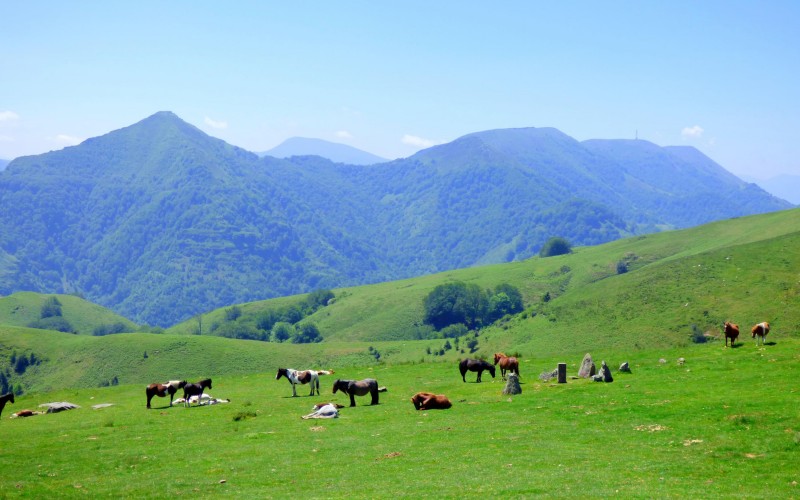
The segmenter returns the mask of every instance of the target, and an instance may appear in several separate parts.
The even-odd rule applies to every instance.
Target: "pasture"
[[[320,377],[322,396],[307,397],[306,385],[298,388],[299,397],[293,398],[287,380],[275,381],[276,365],[258,374],[232,374],[213,378],[212,396],[231,399],[230,404],[184,408],[155,397],[152,410],[146,410],[145,384],[25,394],[5,408],[0,426],[1,497],[208,497],[267,498],[285,496],[309,498],[468,497],[590,496],[657,497],[800,497],[800,416],[797,381],[800,377],[800,341],[787,333],[773,332],[765,345],[757,347],[748,335],[737,348],[725,348],[722,342],[658,349],[606,350],[592,353],[597,365],[606,360],[616,380],[609,384],[574,379],[565,384],[539,382],[537,375],[567,361],[570,376],[576,374],[583,354],[543,358],[525,352],[520,358],[523,394],[512,397],[500,395],[504,383],[485,372],[480,385],[471,371],[463,383],[456,362],[381,364],[363,367],[291,366],[295,368],[333,368],[337,374]],[[347,395],[330,393],[334,379],[373,377],[389,391],[380,395],[380,406],[369,406],[369,396],[356,399],[356,408],[343,408],[336,420],[300,420],[316,402],[333,401],[348,405]],[[55,400],[80,404],[80,410],[10,420],[11,413]],[[450,410],[415,411],[409,398],[419,390],[447,395],[454,404]],[[629,361],[632,374],[619,373],[617,368],[622,361]],[[92,404],[113,403],[110,407],[94,410]]]

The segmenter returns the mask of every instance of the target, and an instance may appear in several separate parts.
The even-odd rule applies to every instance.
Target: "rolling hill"
[[[294,137],[286,140],[274,148],[258,154],[262,156],[271,156],[277,158],[288,158],[294,156],[319,156],[336,163],[344,163],[352,165],[368,165],[385,162],[389,160],[362,150],[343,144],[326,141],[321,139]]]
[[[516,129],[479,132],[420,152],[409,158],[368,166],[334,163],[319,157],[264,158],[208,136],[169,112],[160,112],[138,123],[59,151],[14,159],[0,177],[0,292],[76,293],[138,323],[167,326],[218,307],[322,289],[376,283],[484,264],[522,261],[536,254],[550,236],[563,236],[576,245],[595,245],[628,236],[789,208],[789,204],[739,180],[696,150],[659,147],[644,141],[577,141],[554,129]]]

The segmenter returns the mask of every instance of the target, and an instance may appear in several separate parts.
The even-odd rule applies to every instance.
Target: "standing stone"
[[[501,394],[508,395],[512,395],[521,394],[522,392],[518,376],[515,372],[510,372],[507,376],[507,381],[505,386]]]
[[[600,372],[592,377],[593,380],[597,382],[613,382],[613,378],[609,369],[605,361],[602,361]]]
[[[560,383],[566,383],[567,381],[567,367],[566,363],[559,363],[557,367],[557,374],[558,378],[557,382]]]
[[[579,370],[578,375],[583,378],[588,378],[593,376],[597,373],[595,364],[594,364],[591,356],[588,352],[584,357]]]

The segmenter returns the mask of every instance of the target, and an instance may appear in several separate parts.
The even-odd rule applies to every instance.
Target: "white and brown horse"
[[[146,408],[151,409],[151,401],[154,396],[163,397],[170,396],[170,406],[172,406],[174,396],[178,389],[182,388],[188,383],[185,381],[172,380],[162,384],[155,383],[148,385],[146,388],[147,404]]]
[[[725,322],[723,326],[725,338],[726,346],[727,347],[729,338],[731,341],[731,347],[733,347],[735,342],[738,337],[740,332],[738,325],[730,322]]]
[[[286,377],[292,385],[293,397],[297,397],[296,390],[296,385],[298,384],[302,385],[309,384],[311,385],[311,391],[310,396],[314,396],[314,390],[319,396],[319,375],[330,375],[335,372],[332,370],[302,370],[302,371],[289,368],[279,368],[276,375],[276,380],[278,380],[282,377]]]
[[[766,337],[770,330],[770,326],[768,322],[762,322],[753,326],[751,330],[752,336],[756,341],[756,345],[759,346],[759,337],[762,345],[764,345]]]

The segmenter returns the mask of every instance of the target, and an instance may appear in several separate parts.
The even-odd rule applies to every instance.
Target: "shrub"
[[[570,242],[564,238],[560,237],[551,237],[542,247],[539,253],[540,257],[548,257],[567,254],[571,253],[572,249]]]

